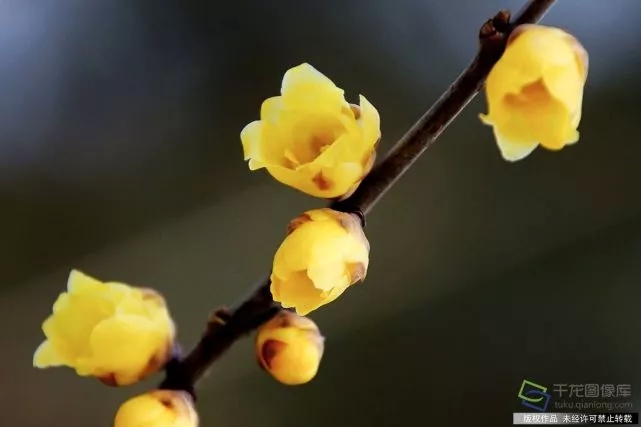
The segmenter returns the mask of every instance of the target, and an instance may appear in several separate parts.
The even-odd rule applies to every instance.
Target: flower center
[[[284,155],[289,162],[291,168],[296,168],[312,162],[324,152],[335,141],[335,136],[329,132],[318,132],[310,135],[304,143],[295,143],[286,149]]]
[[[541,106],[546,104],[551,100],[547,89],[542,79],[537,80],[537,81],[524,86],[518,94],[507,94],[504,101],[510,106],[518,108],[532,108],[532,106]]]

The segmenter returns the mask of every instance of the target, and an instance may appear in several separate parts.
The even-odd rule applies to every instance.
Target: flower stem
[[[478,53],[470,64],[435,103],[410,129],[389,152],[386,158],[369,173],[351,196],[344,200],[331,203],[330,208],[346,212],[356,212],[364,217],[378,201],[431,145],[476,95],[482,87],[488,74],[503,53],[510,33],[518,25],[538,22],[556,0],[530,0],[511,20],[509,12],[501,11],[482,26],[479,35],[480,43]],[[272,300],[269,275],[266,275],[239,304],[231,309],[220,309],[211,316],[206,330],[199,342],[184,358],[177,358],[168,365],[165,378],[159,388],[186,390],[193,394],[196,382],[203,377],[209,367],[231,347],[235,341],[250,333],[275,315],[282,308]]]

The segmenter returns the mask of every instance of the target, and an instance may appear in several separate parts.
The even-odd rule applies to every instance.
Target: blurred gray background
[[[479,25],[501,8],[519,9],[521,0],[453,1],[397,0],[260,1],[0,0],[0,263],[3,278],[0,293],[2,352],[0,356],[0,425],[27,427],[49,425],[110,426],[118,403],[158,382],[114,390],[64,369],[37,371],[31,367],[32,353],[43,337],[39,327],[73,267],[101,278],[154,287],[166,294],[180,329],[180,340],[189,347],[198,337],[211,308],[236,301],[268,268],[289,219],[322,203],[275,183],[265,172],[250,173],[242,158],[239,131],[257,116],[262,99],[277,94],[286,68],[308,61],[345,89],[351,101],[363,92],[382,114],[383,152],[423,113],[473,57]],[[641,132],[639,27],[640,1],[563,0],[546,16],[545,23],[566,28],[582,41],[592,57],[579,144],[555,154],[539,150],[523,162],[509,165],[500,158],[489,129],[476,119],[486,106],[480,96],[373,211],[366,230],[372,246],[369,278],[335,303],[312,314],[328,338],[320,375],[307,386],[287,388],[256,368],[250,339],[237,344],[202,383],[199,404],[203,426],[509,426],[512,412],[524,410],[515,399],[523,378],[542,383],[630,383],[639,411],[641,299]]]

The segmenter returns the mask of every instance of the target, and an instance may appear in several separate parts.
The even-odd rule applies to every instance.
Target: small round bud
[[[189,394],[183,391],[165,390],[156,390],[137,396],[129,400],[122,404],[115,416],[114,427],[197,427],[199,423],[198,415],[195,409],[193,400]]]
[[[258,361],[261,367],[277,380],[285,385],[299,385],[311,381],[317,373],[322,357],[324,349],[324,339],[317,326],[312,320],[284,310],[262,326],[259,330],[256,337],[256,352]]]

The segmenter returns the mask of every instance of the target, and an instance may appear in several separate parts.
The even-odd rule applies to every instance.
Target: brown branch
[[[473,61],[426,113],[416,123],[393,148],[382,162],[373,169],[349,198],[329,205],[332,209],[348,212],[359,212],[363,217],[413,164],[476,95],[482,87],[488,74],[505,49],[507,37],[517,25],[538,22],[556,0],[530,0],[511,21],[509,12],[501,11],[482,26],[479,35],[480,47]],[[167,365],[165,379],[160,387],[187,390],[193,394],[195,384],[207,370],[234,342],[252,331],[271,318],[280,310],[280,306],[274,303],[270,291],[269,275],[260,281],[247,298],[230,310],[218,310],[209,320],[207,329],[198,343],[185,358],[177,357]]]

